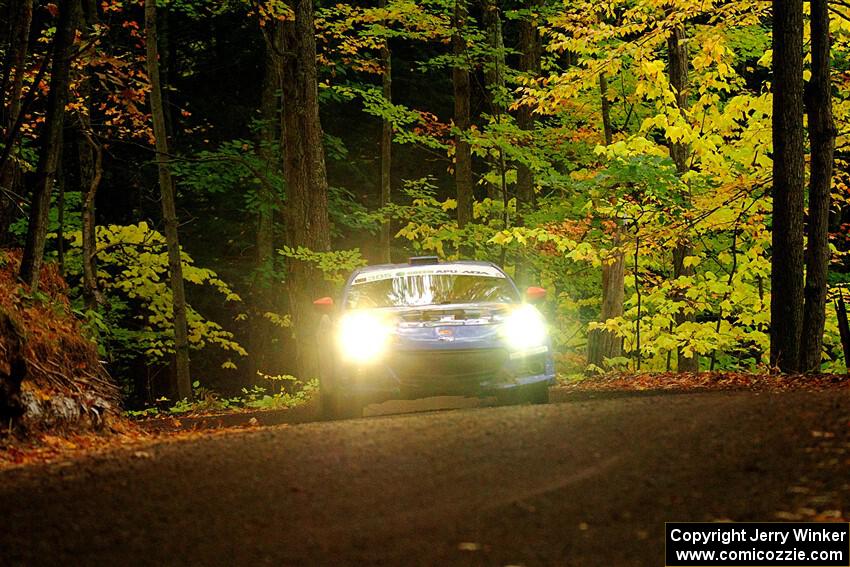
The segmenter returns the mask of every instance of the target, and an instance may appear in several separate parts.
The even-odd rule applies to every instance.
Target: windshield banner
[[[406,277],[444,275],[453,275],[474,276],[494,278],[505,278],[504,274],[494,266],[480,265],[446,264],[448,265],[435,265],[406,268],[391,268],[364,272],[357,275],[353,281],[354,285],[377,281]]]

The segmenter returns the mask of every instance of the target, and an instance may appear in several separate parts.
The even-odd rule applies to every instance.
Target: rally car
[[[320,361],[320,385],[323,411],[330,418],[361,416],[364,405],[392,399],[408,399],[439,395],[495,396],[501,401],[543,403],[548,402],[548,388],[555,376],[551,345],[544,318],[534,304],[545,298],[545,289],[530,286],[523,296],[511,278],[497,266],[489,262],[469,261],[439,262],[435,257],[411,258],[408,264],[377,265],[358,269],[347,280],[339,306],[328,296],[313,302],[322,314],[318,334]]]

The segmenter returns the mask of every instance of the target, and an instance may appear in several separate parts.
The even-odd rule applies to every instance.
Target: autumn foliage
[[[636,374],[614,373],[594,376],[579,380],[569,381],[561,386],[565,392],[656,392],[660,391],[683,392],[729,390],[744,390],[764,392],[777,392],[795,390],[815,391],[841,389],[850,391],[850,376],[845,374],[789,375],[776,375],[730,372],[678,373],[677,372]]]
[[[100,362],[96,345],[88,338],[79,318],[73,312],[67,296],[68,288],[56,265],[50,264],[41,272],[39,290],[36,294],[29,294],[27,289],[17,278],[20,261],[20,251],[7,251],[0,258],[0,322],[5,328],[0,338],[0,370],[4,379],[6,407],[0,408],[7,423],[10,418],[22,416],[21,425],[25,428],[90,426],[97,428],[113,425],[118,412],[119,391]]]
[[[850,4],[834,1],[820,18],[814,3],[796,18],[805,55],[791,84],[833,99],[835,134],[825,119],[820,138],[836,135],[834,156],[819,161],[811,133],[805,135],[794,202],[795,227],[820,227],[807,235],[811,299],[805,299],[813,331],[787,342],[808,352],[804,369],[770,355],[778,324],[771,306],[805,307],[774,288],[777,264],[775,186],[774,96],[783,50],[774,50],[776,7],[764,1],[628,0],[555,2],[373,0],[369,2],[266,0],[255,2],[147,2],[158,13],[145,21],[142,0],[51,3],[20,0],[2,8],[14,18],[0,34],[0,125],[5,155],[0,161],[0,246],[22,247],[32,225],[44,241],[32,256],[60,266],[70,289],[50,287],[58,272],[51,266],[38,296],[14,283],[15,252],[4,266],[7,317],[1,321],[8,375],[14,360],[32,359],[23,387],[32,399],[53,391],[82,397],[72,384],[105,380],[93,347],[79,332],[96,327],[99,352],[134,411],[192,403],[195,382],[225,400],[264,383],[266,376],[294,376],[309,385],[314,331],[313,298],[338,294],[347,273],[361,265],[427,255],[494,262],[523,285],[542,285],[549,293],[540,307],[547,317],[559,374],[569,377],[615,372],[665,372],[652,380],[678,381],[672,371],[726,372],[735,377],[781,370],[839,373],[850,367],[850,325],[844,312],[850,277]],[[65,61],[66,85],[54,89],[54,55],[65,5],[82,8]],[[173,187],[181,254],[172,233],[170,260],[162,211],[159,187]],[[820,180],[820,204],[804,215],[803,180]],[[190,347],[192,380],[172,381],[176,351],[184,361]],[[804,112],[824,105],[798,101],[785,108],[802,128]],[[152,114],[162,114],[161,143],[155,152]],[[40,209],[29,202],[37,176],[44,193]],[[48,113],[50,96],[67,90],[67,102]],[[57,163],[35,175],[49,146]],[[72,342],[50,350],[51,332]],[[55,316],[43,329],[25,317]],[[794,255],[802,253],[803,238],[795,233]],[[44,143],[52,127],[64,138]],[[75,323],[65,295],[80,312]],[[184,283],[186,322],[180,320]]]

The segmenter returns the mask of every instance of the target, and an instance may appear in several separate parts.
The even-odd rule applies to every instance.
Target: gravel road
[[[768,394],[725,393],[608,397],[537,406],[471,408],[265,428],[238,434],[159,445],[63,464],[0,472],[0,565],[17,565],[663,565],[664,521],[759,520],[849,516],[850,508],[850,394],[837,392]]]

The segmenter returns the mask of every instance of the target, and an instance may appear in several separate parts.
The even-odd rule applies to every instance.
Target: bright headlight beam
[[[523,350],[538,346],[544,343],[547,335],[544,318],[536,308],[531,305],[523,305],[515,310],[506,318],[504,330],[505,337],[510,347],[517,350]]]
[[[342,354],[345,359],[355,362],[364,363],[371,362],[380,357],[386,349],[391,331],[390,326],[381,318],[371,313],[363,311],[350,313],[344,316],[340,322],[337,340]]]

